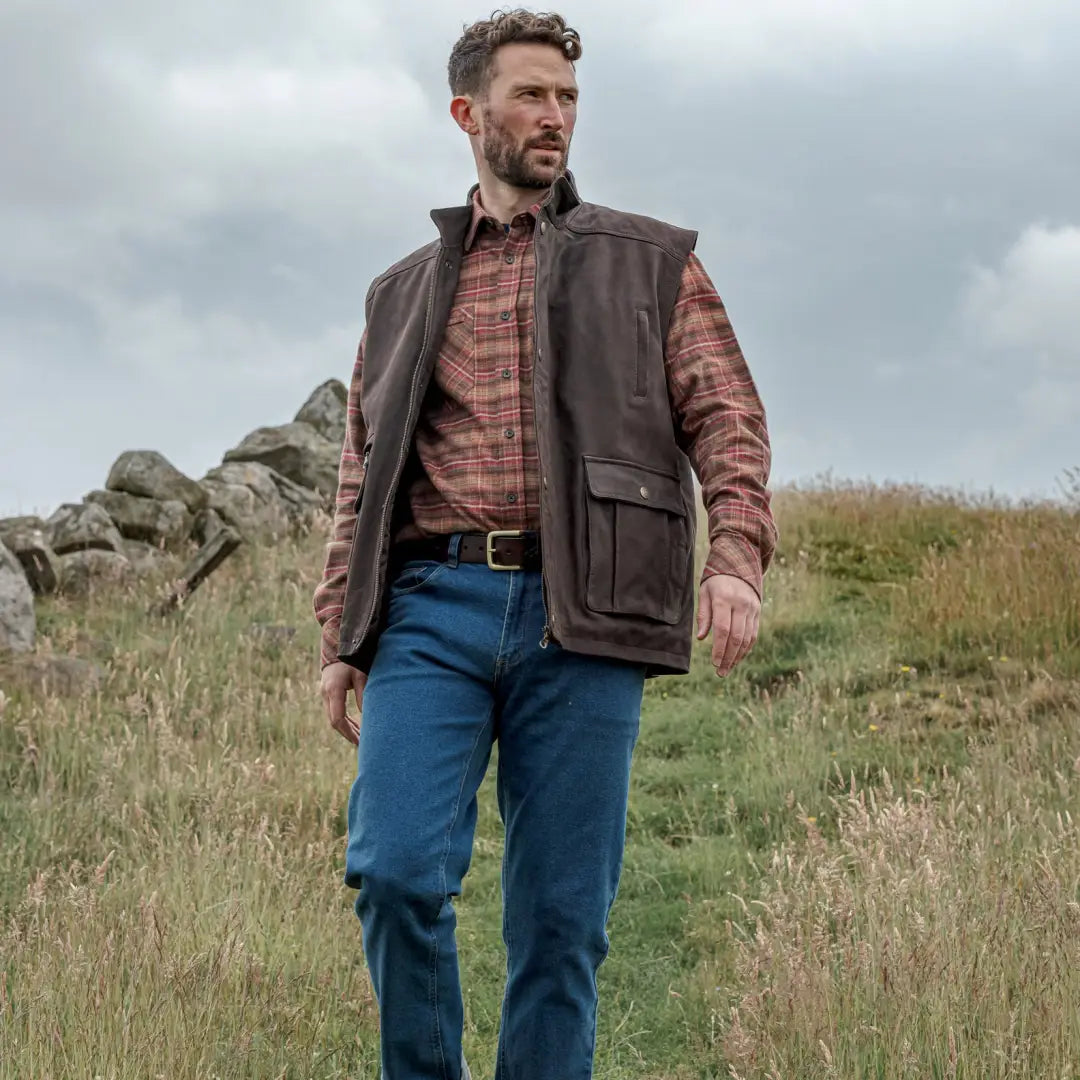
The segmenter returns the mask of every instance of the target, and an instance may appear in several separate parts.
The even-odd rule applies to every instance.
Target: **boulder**
[[[341,447],[322,435],[308,423],[295,421],[285,425],[259,428],[250,434],[235,448],[226,452],[223,462],[252,461],[265,464],[302,487],[321,492],[324,498],[324,505],[329,505],[336,493]]]
[[[206,493],[196,482],[178,470],[162,455],[155,451],[127,451],[120,456],[110,470],[106,484],[106,489],[164,501],[179,501],[193,514],[207,505]]]
[[[216,510],[208,506],[198,513],[195,517],[191,536],[201,546],[207,544],[222,530],[227,527]]]
[[[1,540],[21,564],[32,591],[37,595],[46,595],[56,591],[58,580],[57,556],[50,545],[43,528],[26,527],[5,529]]]
[[[294,522],[301,523],[307,521],[314,511],[328,509],[332,497],[328,498],[318,492],[302,486],[273,470],[270,470],[274,483],[290,517]]]
[[[87,502],[95,503],[103,507],[115,524],[123,537],[172,548],[179,546],[190,534],[194,516],[180,500],[163,500],[112,490],[90,492],[85,498]]]
[[[324,437],[335,443],[339,450],[344,441],[347,416],[347,388],[339,379],[330,379],[315,389],[295,417],[295,421],[307,423]]]
[[[0,651],[25,652],[33,649],[36,633],[36,618],[33,593],[22,566],[14,554],[4,544],[0,542]]]
[[[313,511],[324,507],[324,498],[319,493],[303,487],[264,464],[252,461],[231,461],[208,471],[207,478],[230,484],[241,484],[251,488],[262,502],[268,505],[280,502],[288,518],[299,522],[303,520]]]
[[[57,555],[66,555],[73,552],[96,550],[118,552],[122,551],[122,537],[106,510],[98,504],[64,504],[46,521],[46,534],[51,546]]]
[[[15,669],[15,676],[18,682],[34,693],[51,694],[68,697],[92,692],[100,686],[105,674],[101,666],[85,659],[73,656],[51,655],[31,657],[20,661]]]
[[[291,527],[283,502],[276,496],[269,502],[247,484],[231,482],[220,477],[208,475],[199,482],[209,496],[209,506],[227,525],[231,526],[245,539],[250,541],[273,538],[286,535]]]
[[[60,592],[74,596],[84,595],[99,585],[111,585],[130,579],[133,573],[129,560],[120,552],[97,549],[89,549],[70,553],[60,557]]]
[[[132,573],[141,578],[158,572],[170,561],[170,557],[158,546],[139,540],[125,538],[123,542],[123,554],[130,564]]]
[[[0,543],[8,544],[8,537],[13,533],[28,530],[32,531],[36,530],[41,531],[45,530],[46,524],[43,519],[35,515],[27,515],[0,519]]]

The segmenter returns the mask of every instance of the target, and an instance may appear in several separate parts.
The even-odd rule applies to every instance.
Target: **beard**
[[[501,124],[489,113],[485,112],[486,129],[482,145],[483,156],[495,177],[513,187],[528,189],[542,189],[550,187],[567,169],[569,143],[559,134],[534,138],[519,145],[510,131]],[[530,156],[530,149],[537,147],[549,147],[560,158],[553,176],[548,171],[551,166],[544,167],[537,165]]]

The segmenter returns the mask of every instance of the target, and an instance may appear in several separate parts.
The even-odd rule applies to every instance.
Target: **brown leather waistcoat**
[[[688,672],[693,630],[696,497],[689,461],[677,445],[663,363],[664,342],[684,266],[697,234],[656,220],[580,201],[569,172],[554,185],[537,218],[534,240],[536,257],[534,386],[536,433],[541,466],[541,522],[544,594],[551,637],[565,649],[644,663],[650,675]],[[410,461],[413,435],[454,296],[472,209],[466,205],[431,212],[441,237],[391,267],[372,283],[367,296],[362,408],[368,438],[339,639],[339,658],[366,671],[370,667],[385,612],[390,537],[406,502],[402,478]]]

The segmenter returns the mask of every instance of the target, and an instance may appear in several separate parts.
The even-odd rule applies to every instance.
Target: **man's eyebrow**
[[[548,84],[536,82],[523,81],[511,85],[511,92],[518,92],[524,90],[544,90]],[[579,92],[578,87],[573,85],[565,85],[559,88],[559,93],[572,93],[577,96]]]

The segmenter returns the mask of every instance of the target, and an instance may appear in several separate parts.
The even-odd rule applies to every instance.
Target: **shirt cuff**
[[[338,653],[339,641],[340,616],[323,625],[320,652],[320,670],[331,664],[339,661]]]
[[[711,542],[710,549],[701,578],[702,583],[710,577],[720,574],[736,576],[752,587],[760,600],[762,596],[762,579],[763,575],[761,557],[755,548],[740,534],[732,532],[722,532]]]

